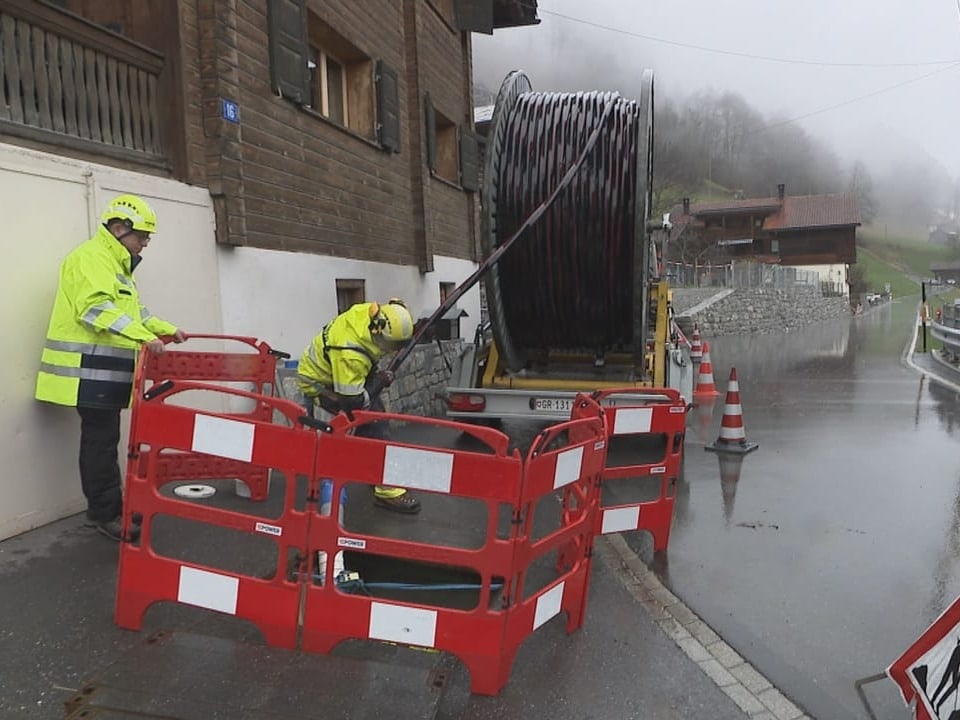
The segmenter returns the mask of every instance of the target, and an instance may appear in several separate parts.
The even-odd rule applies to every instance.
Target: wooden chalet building
[[[473,124],[470,32],[537,23],[535,0],[91,0],[0,0],[0,142],[174,179],[210,189],[216,220],[217,244],[310,253],[433,269],[434,255],[474,260],[475,251],[474,193],[477,189],[477,147]]]
[[[704,203],[692,203],[687,199],[670,214],[674,229],[671,235],[671,244],[696,241],[705,250],[704,255],[727,260],[747,260],[791,266],[811,266],[856,263],[855,232],[861,223],[855,194],[838,194],[795,196],[786,195],[785,186],[780,184],[777,196]]]

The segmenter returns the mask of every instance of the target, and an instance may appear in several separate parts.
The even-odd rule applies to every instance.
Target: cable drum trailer
[[[669,285],[660,275],[661,249],[654,237],[654,230],[669,230],[669,222],[651,223],[653,170],[654,88],[652,71],[643,72],[640,101],[628,100],[615,93],[535,93],[522,71],[509,74],[499,90],[487,138],[482,195],[482,254],[489,256],[513,241],[517,226],[539,203],[543,213],[508,253],[487,268],[483,276],[489,320],[478,327],[473,343],[466,343],[455,363],[446,396],[449,417],[470,420],[530,419],[555,420],[568,418],[577,392],[631,387],[630,402],[645,394],[652,403],[663,397],[661,388],[674,388],[685,398],[692,398],[693,370],[682,333],[672,320]],[[590,133],[599,130],[599,138],[580,168],[561,191],[546,199]],[[616,406],[620,395],[606,395],[604,403]]]

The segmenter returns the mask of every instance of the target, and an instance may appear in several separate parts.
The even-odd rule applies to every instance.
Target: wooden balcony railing
[[[0,0],[0,138],[5,134],[151,164],[166,165],[160,131],[157,92],[159,76],[165,65],[163,55],[85,20],[38,0]]]

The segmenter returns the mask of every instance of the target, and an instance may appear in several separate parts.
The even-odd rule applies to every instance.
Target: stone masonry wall
[[[777,333],[824,321],[849,315],[851,311],[848,299],[844,297],[822,297],[818,287],[798,286],[784,289],[738,289],[718,302],[689,317],[698,324],[701,334],[711,336],[751,333]],[[691,302],[684,298],[683,289],[674,290],[674,306],[678,315],[686,314],[685,308],[691,308],[704,299],[700,297]]]

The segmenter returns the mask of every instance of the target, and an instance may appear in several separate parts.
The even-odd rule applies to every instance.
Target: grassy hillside
[[[950,260],[952,256],[948,248],[929,243],[925,236],[911,235],[896,231],[886,232],[883,227],[871,226],[860,228],[857,232],[858,252],[865,248],[877,259],[892,267],[921,278],[931,278],[930,263]]]
[[[894,264],[875,253],[872,247],[868,250],[866,247],[860,246],[857,252],[858,264],[864,267],[867,286],[869,292],[884,292],[886,282],[890,284],[892,294],[896,297],[920,293],[920,285],[909,278],[899,259],[894,258]]]

